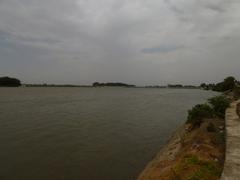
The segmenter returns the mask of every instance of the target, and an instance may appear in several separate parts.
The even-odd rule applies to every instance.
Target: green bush
[[[212,98],[207,101],[211,104],[215,115],[220,117],[223,118],[224,118],[226,109],[229,107],[230,103],[230,102],[226,97],[222,96],[219,96]]]
[[[229,100],[224,96],[216,96],[218,97],[214,97],[208,100],[208,103],[203,104],[199,104],[195,106],[190,110],[188,112],[188,118],[187,123],[188,123],[192,124],[193,128],[201,125],[202,122],[204,118],[211,118],[215,116],[217,116],[221,118],[224,118],[226,109],[228,108],[230,104],[230,100]],[[211,131],[212,127],[211,126],[209,130]]]
[[[203,119],[205,118],[209,118],[213,117],[213,109],[207,104],[199,104],[195,106],[190,110],[188,112],[188,118],[187,123],[189,123],[193,125],[194,127],[196,126],[200,126],[202,122]]]

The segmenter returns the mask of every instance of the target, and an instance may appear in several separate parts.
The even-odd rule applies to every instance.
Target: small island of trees
[[[21,86],[21,81],[19,79],[8,77],[0,77],[0,87],[17,87]]]
[[[96,82],[91,86],[96,87],[106,87],[104,86],[111,87],[135,87],[135,85],[131,85],[123,83],[118,82],[114,83],[116,82],[102,83]]]

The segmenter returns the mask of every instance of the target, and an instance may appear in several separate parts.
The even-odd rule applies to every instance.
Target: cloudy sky
[[[139,85],[164,84],[171,83],[198,84],[202,82],[218,81],[229,75],[233,75],[240,79],[240,0],[234,0],[114,0],[0,0],[0,76],[6,75],[18,77],[26,83],[49,83],[90,84],[95,81],[120,81]]]

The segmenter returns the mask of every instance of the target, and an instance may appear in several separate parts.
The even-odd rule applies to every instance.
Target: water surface
[[[197,103],[205,102],[206,99],[217,94],[209,91],[196,90],[121,88],[0,88],[0,180],[130,180],[135,179],[138,174],[159,150],[179,125],[186,121],[187,110]]]

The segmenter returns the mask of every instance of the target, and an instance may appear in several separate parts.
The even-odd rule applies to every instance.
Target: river
[[[187,110],[197,103],[202,103],[212,96],[217,95],[214,92],[191,89],[160,89],[126,88],[55,88],[45,87],[23,88],[0,88],[0,180],[133,180],[160,149],[168,139],[177,127],[186,121],[187,114]]]

